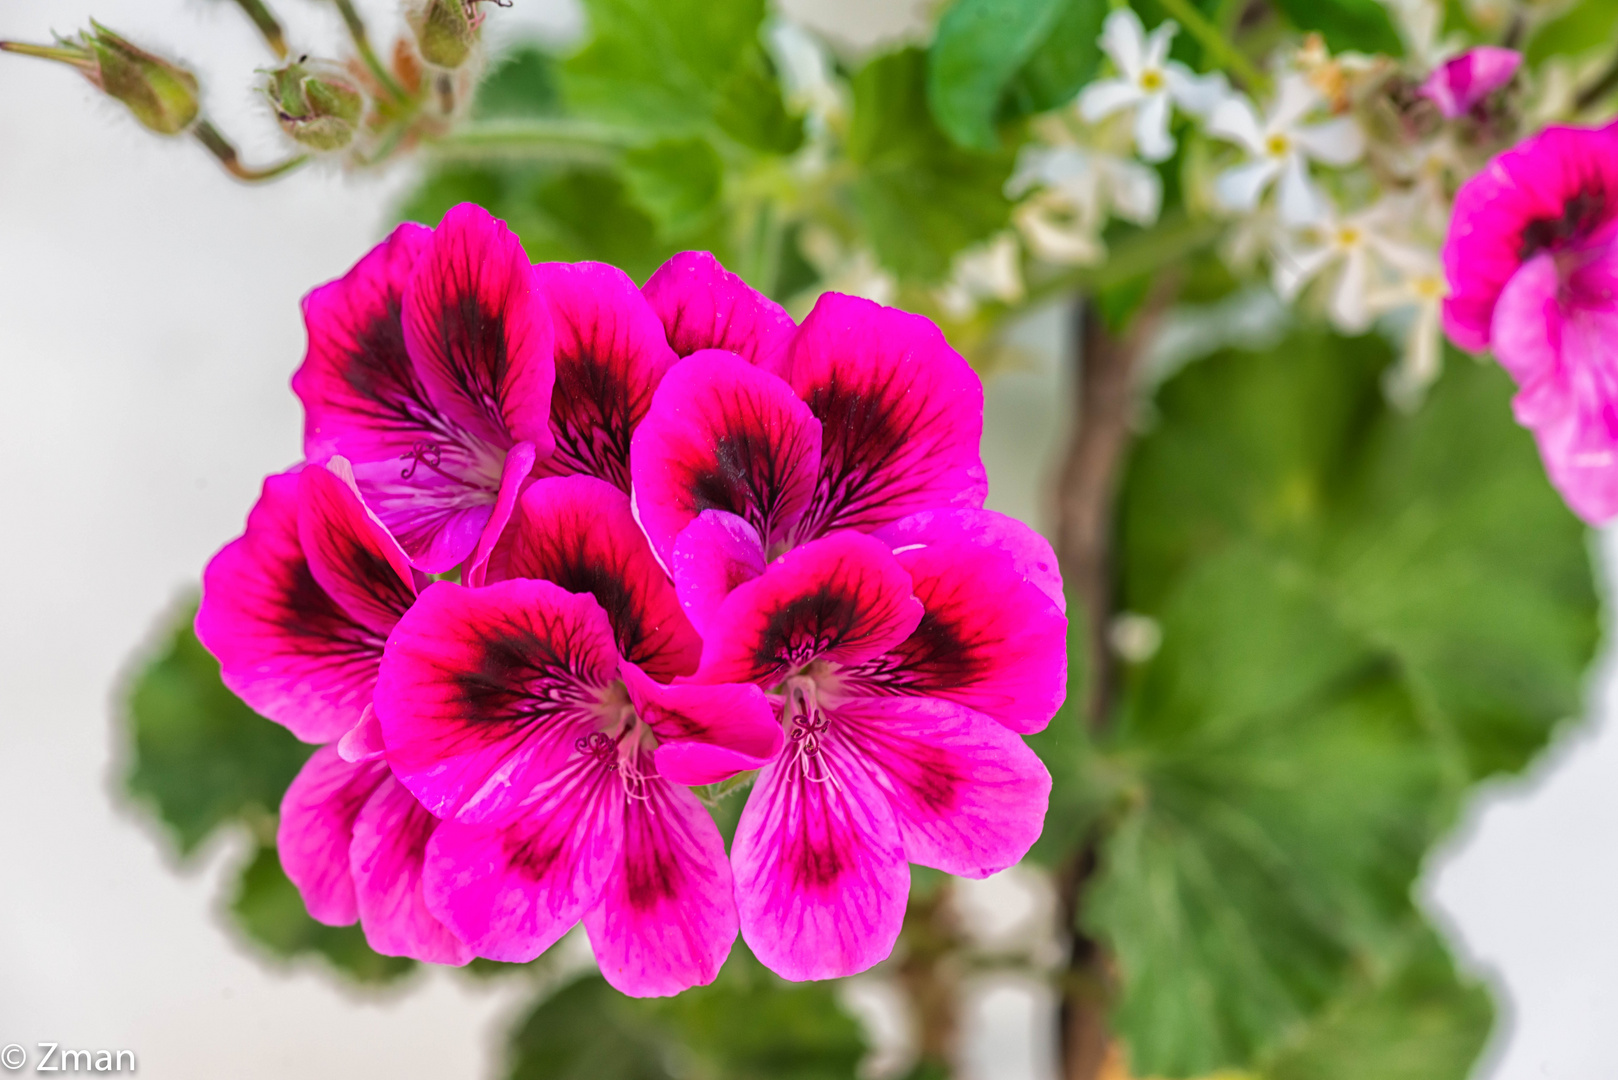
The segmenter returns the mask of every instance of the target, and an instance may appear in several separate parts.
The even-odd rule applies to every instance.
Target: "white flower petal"
[[[1236,93],[1224,98],[1212,111],[1206,125],[1209,134],[1239,144],[1255,155],[1264,153],[1264,135],[1256,111],[1246,98]]]
[[[1116,216],[1144,227],[1155,222],[1160,212],[1162,199],[1162,185],[1160,176],[1155,170],[1135,162],[1124,159],[1114,159],[1108,163],[1105,173],[1111,205]]]
[[[1099,43],[1102,50],[1111,58],[1118,69],[1129,81],[1135,82],[1144,68],[1145,46],[1145,34],[1142,22],[1130,8],[1115,8],[1105,18]]]
[[[1269,127],[1276,130],[1292,129],[1304,116],[1323,101],[1322,97],[1304,74],[1292,73],[1281,78],[1269,118]]]
[[[1159,92],[1146,97],[1137,108],[1134,126],[1135,139],[1141,157],[1147,161],[1156,162],[1168,159],[1174,152],[1175,142],[1169,134],[1170,102],[1166,92]]]
[[[1281,221],[1292,226],[1299,226],[1313,223],[1319,220],[1325,212],[1324,200],[1311,181],[1302,154],[1292,153],[1287,155],[1281,169],[1281,175],[1278,187],[1278,199]]]
[[[1061,219],[1049,204],[1034,202],[1019,207],[1014,214],[1014,222],[1031,251],[1038,257],[1048,262],[1065,265],[1084,265],[1099,262],[1105,253],[1094,228],[1077,219]]]
[[[1216,72],[1201,76],[1194,74],[1190,69],[1176,61],[1170,61],[1163,68],[1166,82],[1172,99],[1184,111],[1200,118],[1207,118],[1230,94],[1229,84],[1223,73]]]
[[[1087,122],[1094,123],[1122,109],[1137,103],[1145,97],[1144,92],[1136,82],[1122,79],[1106,79],[1087,85],[1080,94],[1077,103],[1081,117]]]
[[[1281,169],[1281,163],[1274,158],[1264,158],[1236,166],[1219,175],[1215,181],[1215,193],[1222,204],[1230,210],[1245,212],[1255,209],[1264,190]]]
[[[1146,39],[1142,66],[1143,70],[1162,69],[1168,56],[1172,41],[1178,29],[1178,25],[1171,19],[1166,19],[1156,27]]]
[[[1350,117],[1346,116],[1322,123],[1298,128],[1292,133],[1293,142],[1308,156],[1330,165],[1339,166],[1350,164],[1362,155],[1365,143],[1364,136],[1358,124]]]
[[[1342,271],[1329,304],[1329,312],[1336,327],[1343,332],[1353,334],[1362,333],[1371,323],[1371,312],[1366,299],[1370,276],[1369,255],[1362,246],[1347,250],[1344,257]]]
[[[1304,249],[1296,249],[1289,246],[1278,246],[1274,254],[1274,264],[1272,270],[1272,282],[1276,292],[1283,300],[1291,302],[1304,286],[1340,255],[1339,251],[1326,245]]]

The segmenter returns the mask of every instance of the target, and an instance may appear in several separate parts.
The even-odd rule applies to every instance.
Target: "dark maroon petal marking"
[[[673,350],[682,357],[707,349],[727,350],[768,371],[779,373],[796,326],[783,308],[722,267],[708,252],[685,252],[670,259],[648,280],[643,292],[661,320]]]
[[[353,485],[352,471],[345,459],[335,457],[328,467],[307,467],[299,474],[299,539],[315,579],[350,617],[384,637],[415,599],[415,588],[407,556],[381,523],[365,507]]]

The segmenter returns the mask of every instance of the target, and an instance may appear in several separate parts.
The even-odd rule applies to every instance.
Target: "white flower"
[[[936,297],[946,313],[958,319],[969,318],[984,300],[997,300],[1010,304],[1021,300],[1025,294],[1021,263],[1021,251],[1015,235],[1003,231],[985,243],[958,253],[953,262],[951,279],[936,291]]]
[[[850,250],[834,232],[822,226],[809,225],[799,235],[799,250],[820,275],[820,280],[815,288],[793,299],[794,305],[802,308],[802,312],[794,311],[795,315],[807,314],[808,308],[821,293],[830,291],[863,297],[880,304],[890,304],[897,294],[897,282],[893,275],[883,268],[872,251],[863,247]]]
[[[821,42],[799,25],[785,19],[773,19],[765,29],[764,40],[779,72],[788,106],[805,112],[812,135],[821,135],[847,111],[842,87],[835,77],[831,59]]]
[[[1086,86],[1078,98],[1079,113],[1091,124],[1127,108],[1134,108],[1134,140],[1142,158],[1149,161],[1164,161],[1174,153],[1175,143],[1169,132],[1171,101],[1193,115],[1205,116],[1228,91],[1222,75],[1196,76],[1183,64],[1167,59],[1170,43],[1178,28],[1172,20],[1164,21],[1148,37],[1138,16],[1128,7],[1113,10],[1105,19],[1100,44],[1119,72],[1116,78],[1101,80]]]
[[[1405,199],[1387,198],[1361,211],[1341,218],[1328,210],[1317,224],[1306,230],[1304,243],[1282,243],[1275,252],[1274,285],[1279,295],[1289,303],[1307,283],[1335,267],[1337,275],[1328,303],[1328,312],[1334,325],[1345,333],[1361,333],[1369,327],[1377,310],[1372,299],[1383,289],[1388,272],[1420,263],[1426,254],[1408,246],[1401,237],[1408,235],[1410,207]]]
[[[1429,386],[1436,381],[1442,370],[1443,346],[1441,307],[1448,290],[1437,253],[1400,248],[1389,253],[1398,273],[1397,281],[1371,293],[1367,299],[1371,307],[1403,325],[1403,344],[1401,362],[1387,371],[1383,387],[1390,400],[1402,408],[1411,409],[1419,405]]]
[[[1323,211],[1322,197],[1308,176],[1308,161],[1312,159],[1336,166],[1347,165],[1362,156],[1365,137],[1351,117],[1342,117],[1315,124],[1303,124],[1303,119],[1323,101],[1304,74],[1283,75],[1275,101],[1262,121],[1249,101],[1239,96],[1228,97],[1212,112],[1207,131],[1245,147],[1254,159],[1224,172],[1215,181],[1216,195],[1230,209],[1243,212],[1255,209],[1266,188],[1279,176],[1278,195],[1282,221],[1295,226],[1316,220]]]
[[[1098,262],[1106,252],[1098,237],[1110,214],[1146,227],[1157,220],[1163,196],[1160,177],[1154,170],[1128,158],[1079,145],[1029,146],[1020,152],[1016,169],[1005,190],[1013,198],[1033,189],[1035,194],[1018,205],[1013,220],[1036,256],[1056,264],[1079,265]]]

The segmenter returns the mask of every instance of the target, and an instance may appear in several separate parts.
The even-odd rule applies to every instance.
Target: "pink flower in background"
[[[446,819],[426,846],[425,890],[429,908],[480,956],[525,961],[545,950],[582,917],[605,978],[627,994],[660,996],[713,980],[734,939],[737,925],[730,871],[716,824],[685,785],[716,782],[773,758],[783,735],[761,690],[752,686],[661,684],[644,673],[690,671],[701,646],[634,522],[625,494],[591,477],[539,480],[528,489],[490,568],[494,582],[477,590],[440,582],[427,590],[391,636],[376,695],[376,710],[392,771],[430,810]]]
[[[481,538],[491,544],[535,460],[551,453],[552,329],[548,310],[537,294],[534,273],[516,237],[483,209],[465,203],[451,210],[436,230],[405,223],[343,278],[315,290],[303,301],[310,345],[292,385],[306,408],[305,455],[316,463],[339,453],[351,460],[363,496],[419,568],[430,573],[448,572],[473,553]]]
[[[1496,46],[1478,46],[1442,64],[1434,70],[1418,89],[1418,93],[1434,102],[1445,117],[1454,119],[1464,116],[1493,92],[1510,83],[1522,61],[1521,52]]]
[[[1461,188],[1442,255],[1452,294],[1444,302],[1444,328],[1459,346],[1476,351],[1490,349],[1519,385],[1513,408],[1519,422],[1533,431],[1552,480],[1575,511],[1594,524],[1618,515],[1618,377],[1612,362],[1618,344],[1618,129],[1549,128],[1503,154]]]

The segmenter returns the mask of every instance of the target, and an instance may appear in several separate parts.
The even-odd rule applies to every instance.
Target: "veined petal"
[[[532,473],[536,460],[536,450],[532,443],[523,442],[515,445],[507,454],[501,470],[499,487],[488,516],[466,565],[466,583],[476,588],[485,584],[488,573],[488,561],[505,533],[520,496]]]
[[[507,962],[528,962],[551,946],[598,903],[621,860],[626,794],[620,774],[589,753],[575,752],[570,760],[528,796],[512,820],[501,826],[476,826],[447,821],[440,825],[427,846],[424,887],[429,910],[479,956]]]
[[[343,735],[336,745],[340,756],[345,762],[356,763],[374,761],[383,758],[386,753],[386,745],[373,706],[367,706],[359,723],[352,729]]]
[[[555,442],[555,451],[539,463],[543,475],[588,474],[628,491],[630,483],[629,458],[631,435],[647,412],[659,380],[678,358],[665,339],[663,323],[632,280],[619,269],[602,263],[545,263],[534,266],[535,285],[550,309],[554,333],[555,382],[550,405],[550,426]]]
[[[1346,116],[1317,124],[1299,127],[1291,133],[1292,139],[1307,156],[1329,165],[1344,166],[1356,161],[1363,154],[1365,142],[1363,131],[1352,117]]]
[[[928,319],[850,296],[826,292],[803,323],[791,349],[789,382],[822,426],[819,475],[812,506],[806,511],[798,533],[802,538],[845,527],[869,531],[921,509],[944,506],[980,507],[986,494],[986,477],[980,454],[984,393],[978,376]]]
[[[711,983],[728,956],[739,930],[731,871],[721,835],[710,814],[690,792],[656,778],[647,782],[640,797],[624,800],[621,860],[606,884],[599,903],[584,914],[584,924],[603,977],[618,990],[633,997],[671,996],[691,987]]]
[[[349,764],[340,758],[334,745],[317,750],[290,784],[281,802],[276,844],[282,868],[299,891],[312,918],[327,925],[351,925],[359,916],[349,856],[355,821],[374,791],[390,776],[385,762]]]
[[[298,474],[298,537],[316,582],[355,621],[384,638],[414,600],[416,591],[408,557],[382,523],[365,507],[354,484],[352,470],[345,458],[337,457],[325,467],[307,467]]]
[[[1139,103],[1145,95],[1136,81],[1118,78],[1099,80],[1088,85],[1080,92],[1077,102],[1080,114],[1087,123],[1095,123],[1115,113]]]
[[[606,614],[591,595],[575,595],[548,581],[512,580],[475,590],[440,581],[425,590],[391,635],[375,695],[375,708],[395,774],[435,815],[471,822],[496,820],[508,814],[575,752],[574,740],[596,729],[594,720],[604,692],[617,678],[618,659]]]
[[[318,462],[338,453],[360,461],[398,457],[419,441],[444,441],[443,422],[417,375],[405,345],[402,318],[403,295],[413,269],[430,242],[431,229],[407,222],[399,227],[343,277],[313,290],[302,302],[310,345],[304,362],[291,382],[305,409],[305,457]]]
[[[349,856],[361,924],[370,948],[383,955],[404,956],[431,963],[462,965],[472,959],[472,951],[431,913],[426,904],[421,881],[427,844],[440,823],[392,775],[386,775],[355,820]]]
[[[1043,829],[1052,781],[1043,763],[1021,738],[995,721],[960,705],[922,698],[876,699],[852,698],[831,709],[830,722],[853,752],[860,754],[876,784],[886,792],[897,821],[906,860],[964,877],[983,878],[1011,866],[1025,855]]]
[[[1561,278],[1553,253],[1542,252],[1526,262],[1507,282],[1494,307],[1490,335],[1491,346],[1498,361],[1520,386],[1525,386],[1545,376],[1558,374],[1562,341]]]
[[[478,206],[463,203],[448,212],[416,266],[404,297],[404,338],[422,382],[437,408],[483,441],[504,451],[517,441],[532,442],[543,456],[553,448],[549,417],[554,370],[552,358],[553,336],[549,314],[535,287],[535,276],[519,241],[507,227]]]
[[[957,538],[898,550],[895,557],[912,579],[914,592],[926,611],[914,632],[894,648],[843,673],[861,693],[933,696],[962,704],[989,715],[1012,730],[1025,733],[1042,730],[1065,699],[1067,678],[1067,619],[1047,593],[1025,575],[1005,550]]]
[[[706,252],[685,252],[671,258],[648,280],[642,291],[664,325],[669,345],[681,357],[711,348],[732,352],[763,369],[779,374],[784,355],[797,326],[781,306],[749,286],[740,277],[725,270],[714,256]]]
[[[1015,518],[990,510],[946,510],[924,510],[883,528],[874,535],[896,551],[921,545],[962,544],[994,549],[1009,558],[1014,571],[1046,595],[1061,613],[1066,614],[1066,601],[1058,562],[1050,543],[1039,533]]]
[[[659,566],[631,512],[628,496],[612,485],[587,475],[539,480],[528,488],[492,562],[491,579],[529,578],[552,582],[569,592],[591,594],[607,613],[619,654],[664,681],[696,671],[702,642],[681,610],[676,591]]]
[[[199,641],[220,661],[223,682],[257,712],[283,725],[304,742],[325,743],[339,738],[358,722],[372,698],[384,637],[355,620],[322,589],[305,558],[298,537],[298,475],[294,472],[267,477],[260,500],[249,515],[245,533],[214,556],[204,573],[202,601],[194,624]]]
[[[742,938],[766,966],[791,981],[834,978],[862,972],[889,956],[901,928],[910,880],[898,826],[887,795],[865,771],[857,755],[832,737],[813,756],[788,752],[760,774],[743,810],[731,849]]]
[[[712,508],[741,516],[770,544],[796,524],[813,496],[821,458],[821,431],[814,415],[785,382],[730,353],[707,351],[693,354],[671,368],[655,394],[652,407],[633,438],[632,461],[635,512],[663,566],[669,566],[676,536],[699,514]]]
[[[792,549],[771,564],[762,576],[737,587],[717,610],[706,638],[698,677],[705,682],[728,683],[756,682],[768,688],[790,671],[818,659],[853,665],[882,654],[906,639],[921,621],[923,608],[913,596],[911,579],[885,544],[862,533],[840,532]]]
[[[673,783],[694,786],[721,782],[740,773],[765,766],[778,754],[784,738],[780,722],[767,697],[753,684],[659,684],[629,662],[621,664],[621,673],[639,719],[648,725],[660,741],[654,755],[657,774]]]
[[[353,468],[357,485],[364,499],[410,557],[413,565],[427,573],[447,573],[472,554],[498,502],[509,453],[464,433],[461,443],[420,443],[403,457],[356,463]],[[530,445],[519,443],[511,451]]]
[[[742,518],[720,510],[705,510],[679,533],[673,548],[670,569],[682,609],[700,634],[704,632],[717,608],[735,587],[762,574],[765,568],[763,545],[757,531]]]

